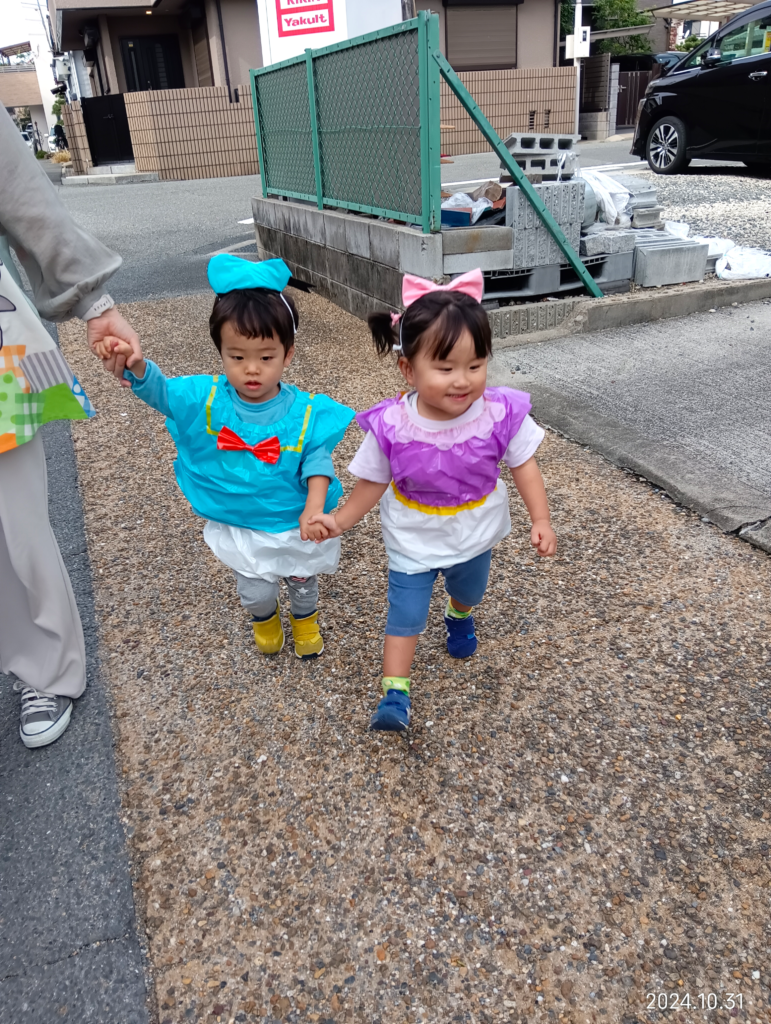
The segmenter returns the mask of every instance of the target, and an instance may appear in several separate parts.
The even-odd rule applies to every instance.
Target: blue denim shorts
[[[425,631],[434,582],[440,572],[444,575],[446,592],[460,603],[469,606],[477,605],[484,595],[488,582],[492,552],[489,550],[466,562],[442,569],[434,569],[414,575],[390,570],[388,593],[389,609],[385,631],[386,635],[404,637],[414,636]]]

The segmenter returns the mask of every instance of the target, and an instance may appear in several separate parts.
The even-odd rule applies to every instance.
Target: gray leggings
[[[242,604],[255,619],[262,620],[270,618],[274,614],[279,596],[279,584],[268,582],[262,579],[250,577],[235,572],[238,592]],[[314,575],[304,579],[287,576],[284,580],[289,591],[291,612],[296,619],[310,616],[316,609],[318,601],[318,577]]]

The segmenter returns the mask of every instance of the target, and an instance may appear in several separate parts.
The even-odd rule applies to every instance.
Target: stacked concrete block
[[[637,234],[633,231],[620,231],[611,229],[590,234],[581,238],[579,251],[581,256],[593,256],[603,254],[611,254],[632,251],[635,247]]]
[[[513,269],[522,269],[564,263],[565,257],[520,188],[513,186],[506,190],[506,223],[512,230]],[[570,245],[578,252],[580,240],[581,223],[583,218],[585,184],[580,178],[570,182],[548,183],[534,186],[535,190],[564,233]]]
[[[634,279],[636,284],[642,287],[657,287],[703,280],[706,270],[709,245],[689,239],[682,239],[660,233],[663,236],[658,239],[645,239],[636,246],[634,254]]]
[[[541,174],[544,179],[567,179],[572,177],[578,165],[577,155],[575,147],[581,136],[566,134],[532,133],[515,133],[504,139],[504,144],[520,167],[527,173]],[[508,182],[512,180],[507,168],[501,163],[501,182]]]
[[[632,226],[636,228],[663,227],[663,222],[662,218],[663,206],[655,206],[645,208],[635,209],[632,214]]]

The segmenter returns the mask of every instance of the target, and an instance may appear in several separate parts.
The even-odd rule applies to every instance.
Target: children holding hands
[[[483,276],[476,270],[443,287],[406,274],[403,285],[404,313],[370,315],[369,324],[378,354],[396,351],[400,370],[410,390],[355,416],[366,435],[349,469],[359,479],[346,502],[335,512],[342,491],[330,457],[355,413],[324,395],[308,394],[281,380],[292,360],[298,317],[293,301],[282,293],[288,284],[308,290],[279,259],[253,263],[227,254],[212,258],[207,273],[216,295],[209,330],[222,359],[223,374],[167,379],[155,364],[127,350],[117,339],[106,339],[101,354],[105,361],[127,355],[126,378],[135,394],[167,417],[167,426],[177,446],[176,478],[194,511],[205,520],[204,538],[215,555],[235,572],[239,597],[252,616],[256,645],[265,654],[279,653],[284,644],[278,581],[283,578],[289,590],[295,652],[301,659],[320,655],[324,647],[318,624],[318,575],[337,571],[342,536],[380,502],[382,533],[389,562],[388,611],[383,661],[382,698],[369,726],[375,730],[403,731],[410,723],[410,673],[419,634],[425,630],[434,581],[442,572],[448,597],[444,615],[449,655],[469,658],[477,648],[473,612],[487,588],[493,547],[511,531],[508,496],[498,463],[505,462],[532,519],[530,540],[540,556],[552,556],[557,548],[543,482],[533,456],[545,434],[530,417],[529,395],[505,387],[487,387],[487,368],[492,349],[489,320],[482,306]]]

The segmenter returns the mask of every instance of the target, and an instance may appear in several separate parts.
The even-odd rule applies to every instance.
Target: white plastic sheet
[[[471,221],[472,224],[476,222],[485,210],[491,208],[493,204],[489,199],[482,197],[475,201],[468,194],[461,192],[457,192],[441,203],[441,209],[451,210],[460,208],[472,210]]]
[[[668,233],[680,238],[689,238],[690,227],[686,222],[665,221],[664,224],[665,229]]]
[[[739,280],[771,277],[771,252],[755,248],[739,246],[734,246],[717,261],[716,273],[719,278],[725,280]]]
[[[590,184],[597,200],[599,218],[609,225],[625,228],[631,227],[631,218],[628,212],[630,193],[626,188],[607,174],[588,168],[582,168],[576,173]]]
[[[716,256],[721,257],[736,246],[733,240],[718,237],[698,236],[694,236],[694,240],[703,243],[709,244],[708,257],[712,257]]]

